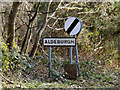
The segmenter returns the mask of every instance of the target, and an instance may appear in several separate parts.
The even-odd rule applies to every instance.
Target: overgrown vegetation
[[[2,44],[0,48],[1,48],[2,52],[2,71],[0,71],[1,75],[3,79],[2,80],[3,88],[74,88],[89,87],[93,88],[100,87],[104,88],[115,87],[119,87],[120,82],[119,79],[120,74],[119,61],[120,57],[119,52],[120,52],[119,48],[120,44],[119,42],[120,38],[120,2],[77,2],[79,3],[73,2],[51,2],[47,3],[43,2],[37,3],[39,2],[25,3],[21,3],[19,7],[18,6],[18,11],[15,17],[15,21],[13,21],[15,29],[14,28],[11,30],[15,31],[15,35],[12,41],[9,42],[13,43],[12,48],[9,48],[8,38],[11,39],[10,35],[7,34],[8,28],[9,21],[8,23],[10,11],[9,8],[11,8],[13,4],[11,3],[4,3],[2,9],[1,13],[2,21],[2,27],[1,34],[2,32],[1,40]],[[82,31],[77,36],[77,42],[79,55],[80,75],[75,81],[65,76],[64,65],[69,63],[69,47],[52,47],[52,68],[51,72],[52,76],[50,80],[48,77],[48,71],[49,73],[48,64],[48,47],[44,47],[43,44],[42,39],[49,36],[56,37],[70,37],[64,30],[64,24],[66,19],[71,16],[80,18],[83,24]],[[73,47],[73,64],[77,64],[74,50],[75,51]],[[38,48],[33,52],[34,48]]]

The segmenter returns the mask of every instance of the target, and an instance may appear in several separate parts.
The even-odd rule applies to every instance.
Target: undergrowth
[[[2,81],[3,87],[19,88],[46,88],[50,87],[57,88],[67,88],[86,87],[104,87],[102,88],[109,87],[118,87],[120,83],[119,81],[119,77],[120,73],[119,74],[119,69],[112,69],[108,72],[107,73],[103,65],[100,64],[96,61],[81,60],[79,63],[80,67],[80,77],[79,77],[75,80],[71,80],[66,78],[64,74],[64,70],[63,68],[65,63],[69,63],[69,59],[65,60],[62,58],[57,58],[57,55],[55,54],[53,55],[52,64],[51,75],[51,79],[48,78],[48,73],[44,73],[47,75],[43,76],[39,76],[39,73],[40,75],[43,73],[41,73],[36,72],[36,66],[41,65],[43,65],[48,72],[48,60],[40,55],[33,57],[35,58],[30,58],[29,56],[25,55],[20,55],[19,52],[18,52],[14,50],[14,52],[10,51],[9,50],[6,44],[4,43],[2,47],[2,54],[3,52],[2,60],[2,75],[6,76],[6,78],[15,82],[14,84],[8,84],[3,78],[3,83]],[[74,62],[72,63],[77,64],[75,60],[72,61]],[[41,68],[40,66],[39,68]]]

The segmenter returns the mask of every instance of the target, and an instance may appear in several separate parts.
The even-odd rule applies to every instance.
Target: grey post
[[[72,46],[70,46],[70,64],[72,64]]]
[[[77,39],[76,39],[75,50],[77,63],[78,65],[78,76],[80,76],[80,68],[79,59],[78,52],[77,43]],[[75,37],[76,38],[76,34]]]
[[[72,46],[70,46],[70,64],[72,64]]]
[[[50,80],[51,77],[51,46],[49,46],[49,75],[48,76]],[[49,37],[51,37],[50,35]]]

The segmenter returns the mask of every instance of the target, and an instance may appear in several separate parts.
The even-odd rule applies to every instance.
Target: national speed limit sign
[[[65,23],[65,31],[70,35],[75,35],[79,33],[81,31],[82,27],[82,23],[80,19],[76,17],[72,17],[68,19],[67,19]]]

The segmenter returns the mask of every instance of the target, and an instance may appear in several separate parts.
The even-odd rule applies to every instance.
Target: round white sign
[[[67,19],[65,23],[65,31],[70,35],[75,35],[79,33],[81,31],[82,27],[82,23],[80,19],[75,17],[70,17],[72,18]]]

